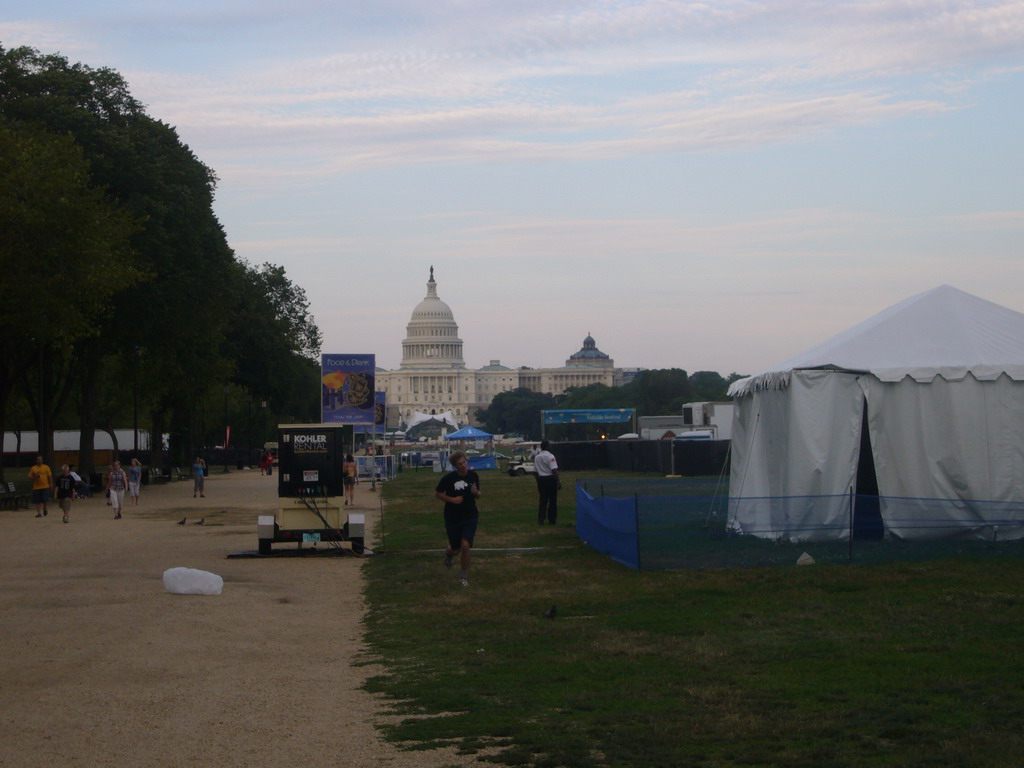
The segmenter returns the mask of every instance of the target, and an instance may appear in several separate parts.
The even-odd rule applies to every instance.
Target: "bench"
[[[174,470],[174,474],[177,480],[179,481],[192,479],[192,475],[191,470],[185,471],[180,468],[176,467]]]
[[[0,508],[7,508],[14,509],[29,508],[30,495],[18,492],[14,483],[9,481],[4,483],[0,484]]]
[[[158,468],[151,468],[149,471],[149,483],[154,484],[165,483],[170,479],[168,475],[163,474],[162,470]]]

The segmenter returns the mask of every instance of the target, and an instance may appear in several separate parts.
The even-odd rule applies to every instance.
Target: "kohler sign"
[[[328,436],[324,433],[297,433],[292,435],[293,451],[299,453],[326,452],[328,449]]]

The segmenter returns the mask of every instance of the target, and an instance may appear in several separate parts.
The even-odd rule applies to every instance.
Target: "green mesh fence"
[[[645,570],[775,566],[796,564],[800,558],[810,557],[816,563],[868,563],[946,558],[1024,557],[1024,539],[999,538],[997,530],[984,539],[966,538],[942,519],[942,509],[950,504],[950,500],[914,500],[915,507],[935,508],[934,518],[921,517],[918,526],[929,538],[910,540],[882,534],[861,538],[845,527],[814,526],[787,538],[739,533],[728,528],[729,500],[717,480],[689,479],[645,480],[618,479],[579,480],[577,487],[577,532],[590,545],[628,566]],[[1020,525],[1022,513],[1020,504],[998,510],[1004,531]],[[853,503],[848,497],[817,497],[834,506]],[[805,507],[809,496],[796,500]],[[780,499],[764,500],[777,505]]]

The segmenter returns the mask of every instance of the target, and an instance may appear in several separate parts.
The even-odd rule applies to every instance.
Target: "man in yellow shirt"
[[[39,455],[27,475],[32,481],[32,499],[37,511],[36,518],[42,517],[48,514],[47,505],[52,496],[54,485],[53,475],[50,468],[43,461],[43,457]]]

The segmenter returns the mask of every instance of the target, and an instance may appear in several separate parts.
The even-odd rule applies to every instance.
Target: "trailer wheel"
[[[259,553],[262,555],[267,555],[271,554],[272,550],[272,539],[259,539]]]

